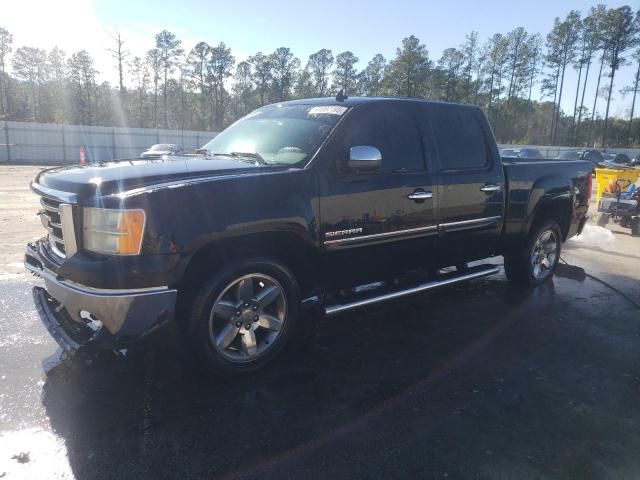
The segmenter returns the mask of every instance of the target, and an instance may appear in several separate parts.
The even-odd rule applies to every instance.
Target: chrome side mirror
[[[382,156],[380,150],[372,146],[355,146],[350,148],[350,155],[348,163],[349,169],[353,171],[370,171],[378,169],[381,165],[382,161]]]

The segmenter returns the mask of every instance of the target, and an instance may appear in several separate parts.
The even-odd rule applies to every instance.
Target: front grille
[[[40,196],[40,203],[42,207],[38,213],[40,216],[42,224],[47,231],[47,237],[50,252],[59,259],[62,260],[76,253],[77,249],[76,234],[74,224],[74,211],[77,207],[77,198],[75,194],[60,191],[45,187],[35,182],[31,182],[31,187],[32,191]]]
[[[43,225],[48,232],[48,239],[52,252],[61,258],[66,258],[66,249],[64,235],[62,227],[62,215],[60,206],[61,202],[45,197],[41,197],[40,202],[43,208],[40,212],[40,217]]]

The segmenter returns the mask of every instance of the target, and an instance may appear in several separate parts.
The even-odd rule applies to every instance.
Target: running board
[[[443,275],[441,279],[431,281],[408,288],[402,290],[394,291],[344,304],[340,304],[328,306],[324,309],[326,316],[331,316],[346,311],[402,297],[460,282],[484,277],[495,274],[500,273],[500,268],[493,265],[480,265],[461,272],[455,272]]]

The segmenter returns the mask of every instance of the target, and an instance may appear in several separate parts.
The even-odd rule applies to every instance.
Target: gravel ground
[[[29,191],[29,183],[44,167],[16,166],[0,166],[0,231],[2,235],[0,242],[0,277],[23,272],[22,261],[24,249],[26,242],[40,238],[44,231],[41,223],[36,214],[40,207],[38,197]]]

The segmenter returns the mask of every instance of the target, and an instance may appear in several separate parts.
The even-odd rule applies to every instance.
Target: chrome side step
[[[451,274],[447,274],[441,279],[431,281],[414,286],[406,289],[389,292],[379,295],[347,303],[328,306],[324,308],[325,316],[331,316],[346,311],[410,295],[448,285],[460,282],[484,277],[495,274],[500,272],[500,268],[493,265],[480,265],[472,268],[460,273],[456,272]]]

